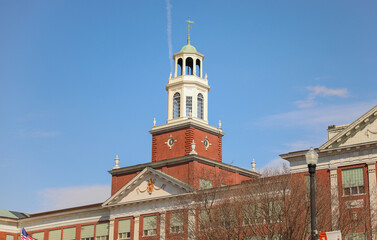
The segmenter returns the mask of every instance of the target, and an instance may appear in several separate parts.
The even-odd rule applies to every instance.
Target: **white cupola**
[[[170,75],[168,83],[165,88],[168,92],[168,118],[167,123],[169,123],[190,118],[201,121],[208,124],[208,92],[210,88],[207,77],[203,78],[203,61],[204,55],[197,52],[196,48],[190,44],[190,32],[192,21],[187,20],[188,26],[188,34],[187,45],[183,46],[180,52],[173,55],[175,66],[174,78]]]

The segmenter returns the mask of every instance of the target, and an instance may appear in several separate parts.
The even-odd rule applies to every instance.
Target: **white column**
[[[192,71],[194,76],[196,76],[196,59],[198,58],[193,58],[193,67]]]
[[[186,94],[185,89],[186,88],[182,87],[181,100],[181,116],[179,117],[189,117],[187,116],[186,115]]]
[[[376,210],[377,202],[377,189],[376,174],[375,161],[373,161],[368,163],[368,170],[369,190],[370,203],[369,206],[370,206],[371,222],[372,236],[371,236],[373,240],[377,239],[376,235],[377,219],[376,220],[377,212],[377,208]]]
[[[194,92],[192,98],[192,117],[196,117],[196,118],[198,117],[197,112],[197,97],[199,92],[196,90],[192,91]]]
[[[175,73],[174,71],[174,77],[177,77],[177,69],[178,71],[177,66],[177,60],[175,57],[174,62],[175,68],[174,69]]]
[[[333,166],[330,166],[330,179],[331,199],[331,206],[332,226],[332,231],[339,230],[339,204],[338,187],[338,183],[337,168]]]
[[[195,239],[195,234],[196,222],[195,213],[194,211],[196,210],[189,210],[188,213],[188,239],[191,240]]]
[[[139,240],[139,216],[135,216],[134,219],[134,238],[132,239],[136,240]]]
[[[165,228],[166,215],[165,213],[161,213],[160,216],[160,240],[165,240],[165,230],[166,226]]]
[[[110,219],[109,226],[109,240],[114,240],[114,219]]]
[[[173,119],[173,94],[171,90],[169,88],[168,93],[168,115],[167,119],[169,120]]]
[[[182,67],[183,67],[182,71],[182,75],[186,75],[186,57],[182,57]]]

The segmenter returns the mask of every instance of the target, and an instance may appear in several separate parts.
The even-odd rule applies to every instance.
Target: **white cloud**
[[[283,113],[276,114],[264,117],[256,122],[257,125],[263,125],[272,126],[274,125],[282,127],[296,127],[309,128],[316,127],[325,128],[329,125],[334,125],[345,124],[350,123],[354,121],[363,114],[369,110],[374,107],[377,102],[376,100],[369,102],[362,102],[345,105],[332,105],[322,106],[314,108],[308,109],[301,109]]]
[[[307,89],[312,92],[311,94],[315,96],[321,96],[323,97],[330,96],[347,97],[348,95],[348,90],[345,88],[334,89],[330,89],[324,86],[308,86]]]
[[[264,167],[264,169],[278,168],[282,168],[284,166],[289,166],[289,162],[281,158],[277,158],[275,159],[274,159],[267,163]]]
[[[172,16],[171,12],[172,6],[170,2],[170,0],[166,0],[167,19],[167,33],[168,45],[169,53],[170,69],[172,73],[174,71],[173,66],[173,62],[172,58],[173,54],[172,35]]]
[[[54,137],[60,135],[60,132],[56,131],[49,131],[39,130],[33,131],[19,130],[17,134],[17,137],[22,138],[39,138],[50,137]]]
[[[91,204],[104,202],[110,196],[110,192],[111,188],[109,185],[94,185],[90,186],[77,186],[57,188],[51,188],[45,189],[39,192],[38,195],[42,205],[42,209],[39,211],[46,211],[73,207]]]
[[[348,97],[348,91],[346,88],[332,89],[328,88],[325,86],[309,86],[305,88],[311,92],[309,94],[307,98],[308,99],[296,101],[295,103],[298,107],[303,108],[307,108],[312,107],[316,105],[315,99],[319,96],[320,97],[327,97],[334,96],[341,97],[343,98]]]

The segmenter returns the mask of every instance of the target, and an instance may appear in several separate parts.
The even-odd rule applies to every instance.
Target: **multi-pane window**
[[[220,219],[220,221],[221,227],[226,228],[226,229],[234,226],[235,225],[235,221],[236,215],[234,209],[230,208],[225,209],[227,210],[220,210],[218,216]]]
[[[109,223],[101,223],[96,225],[96,240],[108,240],[109,230]]]
[[[52,240],[61,240],[61,229],[57,229],[59,230],[55,230],[49,231],[49,238],[47,239]]]
[[[12,235],[6,235],[6,240],[14,240],[14,236]]]
[[[178,92],[174,94],[173,99],[173,118],[179,118],[180,116],[180,95]]]
[[[118,239],[130,239],[131,237],[131,221],[130,219],[126,219],[124,220],[120,220],[118,226]]]
[[[351,234],[347,234],[346,236],[346,240],[367,240],[367,237],[365,233],[353,233]]]
[[[345,196],[361,194],[365,193],[364,180],[364,173],[363,168],[355,168],[353,169],[348,169],[342,170],[342,175],[343,195]]]
[[[199,93],[197,97],[197,117],[201,119],[203,119],[203,95]]]
[[[183,233],[184,229],[184,213],[182,212],[172,212],[170,216],[170,232],[173,233]]]
[[[200,177],[199,182],[199,188],[200,190],[205,189],[209,189],[213,187],[213,183],[212,180],[202,179]]]
[[[152,236],[157,235],[157,216],[148,216],[143,218],[143,235],[146,236]]]
[[[64,228],[63,231],[63,240],[75,240],[76,238],[76,227],[72,227],[70,228]]]
[[[203,230],[207,228],[209,225],[209,215],[207,211],[208,210],[200,210],[199,213],[199,230]]]
[[[281,200],[275,200],[277,201],[273,201],[269,202],[268,214],[269,220],[269,221],[273,223],[274,222],[279,222],[282,220],[283,210],[283,201]]]
[[[33,232],[32,237],[38,240],[44,240],[44,232],[36,232],[38,233],[34,233]]]
[[[85,225],[87,226],[82,226],[81,229],[81,240],[94,240],[94,225]]]
[[[243,224],[246,225],[252,225],[257,224],[262,222],[262,216],[261,212],[262,208],[262,204],[260,203],[251,203],[253,204],[244,205],[243,208]]]
[[[186,96],[186,116],[190,116],[191,115],[192,117],[192,96]]]

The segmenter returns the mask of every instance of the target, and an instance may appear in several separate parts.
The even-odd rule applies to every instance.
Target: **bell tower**
[[[204,157],[216,161],[222,161],[222,138],[225,134],[222,132],[221,125],[214,127],[208,124],[208,94],[210,87],[208,84],[207,76],[203,77],[203,63],[204,55],[198,52],[194,46],[190,43],[190,34],[191,26],[194,22],[189,19],[187,28],[188,32],[187,44],[181,48],[181,50],[173,55],[174,64],[175,68],[174,75],[170,74],[166,90],[168,93],[168,110],[167,123],[159,126],[154,126],[150,132],[152,135],[152,161],[159,161],[193,155]]]
[[[197,52],[196,48],[190,44],[190,32],[192,21],[188,20],[188,34],[187,45],[183,46],[181,50],[173,56],[175,65],[174,78],[170,77],[167,85],[165,86],[168,93],[168,118],[167,122],[170,123],[187,119],[190,117],[204,123],[208,123],[208,92],[210,88],[207,77],[203,78],[203,63],[204,55]]]

